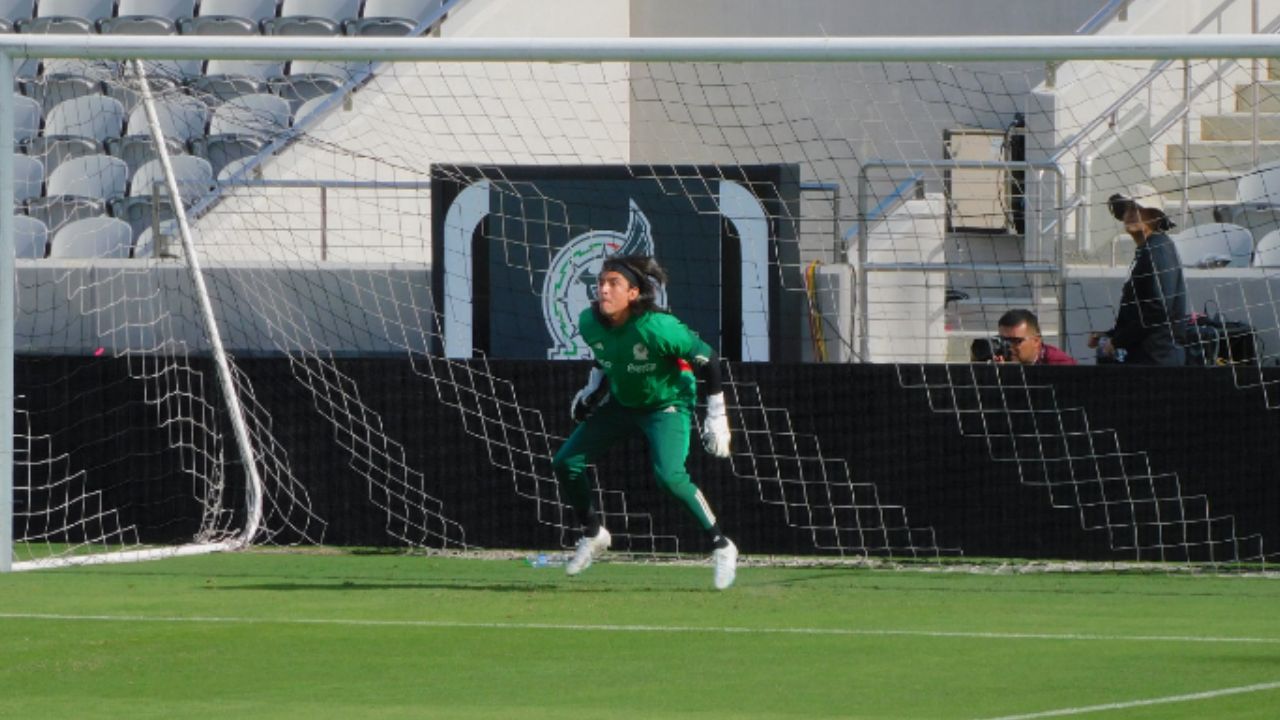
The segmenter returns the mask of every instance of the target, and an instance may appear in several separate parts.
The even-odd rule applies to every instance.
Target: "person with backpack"
[[[1141,206],[1133,200],[1117,194],[1110,197],[1108,203],[1112,215],[1124,224],[1125,230],[1135,242],[1135,251],[1128,278],[1123,286],[1120,306],[1113,327],[1104,333],[1091,333],[1088,346],[1098,349],[1099,362],[1121,362],[1138,365],[1180,366],[1185,364],[1185,352],[1182,344],[1187,320],[1187,291],[1180,258],[1172,240],[1166,233],[1176,225],[1159,209]]]

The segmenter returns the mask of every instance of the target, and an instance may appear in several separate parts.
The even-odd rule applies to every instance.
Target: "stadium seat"
[[[76,16],[44,16],[17,22],[14,26],[14,32],[29,34],[92,34],[95,29],[95,21],[88,18]]]
[[[203,76],[192,79],[188,84],[188,91],[195,97],[211,106],[215,106],[233,97],[250,94],[264,93],[269,90],[269,80],[282,74],[284,64],[279,62],[218,60],[214,59],[207,62]]]
[[[40,134],[43,122],[43,109],[35,99],[15,93],[13,97],[14,109],[14,133],[15,145],[20,145],[24,142]]]
[[[133,258],[174,257],[180,253],[177,224],[175,220],[169,219],[159,223],[159,233],[156,232],[156,226],[148,226],[134,239]],[[157,236],[165,238],[167,242],[167,249],[160,251],[164,254],[158,253],[155,240]]]
[[[1225,267],[1247,267],[1253,254],[1253,238],[1251,232],[1242,226],[1226,223],[1210,223],[1193,227],[1171,236],[1184,267],[1214,268]]]
[[[49,251],[49,258],[127,258],[130,254],[133,238],[131,230],[128,224],[118,219],[104,216],[81,219],[69,222],[55,233]]]
[[[272,91],[288,102],[293,109],[300,108],[305,102],[320,97],[325,97],[342,88],[347,81],[353,77],[366,73],[371,66],[367,63],[349,63],[301,60],[296,60],[288,63],[286,75],[272,80]]]
[[[405,36],[411,34],[429,15],[442,8],[443,0],[366,0],[360,18],[350,20],[345,23],[344,30],[347,35],[368,36]]]
[[[198,9],[198,16],[178,19],[178,29],[182,34],[201,35],[236,35],[259,34],[261,30],[261,20],[276,16],[276,0],[201,0]]]
[[[127,186],[127,166],[122,160],[104,155],[93,155],[69,159],[50,172],[46,184],[46,197],[33,199],[27,203],[28,214],[43,220],[52,233],[56,235],[63,225],[76,220],[101,215],[107,210],[107,199],[123,194]]]
[[[1280,268],[1280,230],[1273,230],[1265,235],[1259,240],[1255,249],[1251,265],[1255,267],[1270,268]]]
[[[0,17],[14,23],[20,20],[26,20],[34,17],[35,0],[0,0]]]
[[[171,157],[171,165],[185,204],[191,205],[214,186],[214,173],[212,167],[204,158],[188,155]],[[158,183],[162,185],[166,182],[162,163],[157,159],[143,164],[135,173],[128,185],[128,195],[132,197],[143,196],[152,196]],[[167,190],[161,189],[160,193],[167,196]]]
[[[154,138],[148,134],[132,134],[106,140],[106,148],[109,155],[119,158],[125,161],[129,169],[131,177],[143,164],[159,158]],[[170,138],[166,140],[166,146],[171,156],[184,154],[186,150],[185,142]]]
[[[191,153],[204,158],[210,163],[216,178],[230,164],[240,160],[257,156],[270,141],[264,137],[237,135],[210,135],[205,137],[194,139],[191,144]]]
[[[170,200],[161,163],[157,160],[152,160],[139,168],[130,183],[128,196],[114,199],[110,202],[110,209],[113,216],[124,221],[131,227],[132,237],[139,237],[144,231],[160,222],[172,220],[174,216],[173,205]],[[178,182],[184,206],[191,207],[213,187],[213,175],[211,166],[204,159],[191,156],[171,157],[171,165]]]
[[[46,119],[44,132],[46,136],[68,136],[87,137],[102,143],[108,138],[121,136],[124,127],[125,113],[123,106],[119,101],[105,95],[86,95],[63,101],[48,112]]]
[[[247,168],[255,168],[259,167],[254,162],[257,156],[246,156],[233,161],[225,165],[219,172],[217,176],[217,182],[222,183],[231,180],[241,173]],[[261,175],[250,171],[250,175]]]
[[[19,32],[30,33],[94,33],[99,20],[112,17],[116,0],[40,0],[36,5],[35,18],[17,23],[16,27]]]
[[[1236,198],[1232,204],[1214,207],[1214,216],[1216,220],[1235,223],[1248,212],[1272,212],[1280,209],[1280,161],[1261,165],[1241,175],[1237,181],[1236,190]]]
[[[45,167],[46,177],[62,164],[73,158],[102,154],[105,148],[97,141],[87,137],[41,135],[23,142],[20,146],[20,152],[40,160]]]
[[[206,106],[193,98],[186,96],[175,96],[156,100],[155,109],[160,130],[164,136],[185,143],[204,134],[208,121],[209,113]],[[126,132],[131,135],[149,134],[150,130],[145,107],[140,105],[130,111],[126,124]]]
[[[12,156],[14,181],[14,204],[20,204],[31,198],[41,196],[43,192],[45,173],[43,164],[38,158],[16,154]]]
[[[105,34],[171,35],[177,33],[177,19],[194,16],[196,0],[119,0],[116,17],[103,19],[98,24],[99,32]]]
[[[310,99],[303,103],[294,111],[293,120],[293,126],[297,127],[301,123],[308,122],[312,122],[320,117],[316,114],[324,111],[325,103],[330,99],[329,96],[320,96]],[[335,102],[334,105],[340,105],[340,102]]]
[[[107,203],[104,199],[67,195],[47,195],[39,198],[33,198],[26,203],[26,211],[28,215],[43,222],[50,234],[54,234],[63,226],[76,220],[104,215],[107,209]]]
[[[46,256],[48,248],[48,229],[43,222],[36,218],[23,215],[14,215],[12,219],[16,258],[42,258]]]
[[[272,137],[281,133],[289,128],[292,115],[292,110],[286,101],[272,94],[263,93],[240,96],[229,100],[215,110],[209,124],[209,135],[225,134]]]
[[[359,17],[361,0],[283,0],[280,9],[280,17],[264,19],[262,26],[264,34],[281,35],[339,35],[342,31],[344,22]]]
[[[88,95],[103,94],[103,80],[114,76],[116,64],[107,62],[90,62],[78,60],[55,60],[42,62],[38,74],[33,77],[20,79],[19,85],[23,94],[36,100],[46,114],[55,106],[67,100]]]
[[[200,75],[203,62],[199,60],[145,60],[143,64],[143,70],[153,97],[160,98],[181,95],[180,88],[184,87],[191,79]],[[125,64],[121,73],[124,82],[114,82],[106,83],[106,93],[122,103],[127,113],[137,107],[142,97],[140,83],[137,78],[135,66],[131,62]]]
[[[47,175],[46,192],[48,196],[65,195],[103,199],[124,195],[128,185],[128,169],[125,161],[103,154],[68,159]]]
[[[126,223],[130,229],[131,237],[138,238],[147,230],[162,222],[171,222],[174,217],[173,206],[166,197],[160,198],[149,195],[135,195],[111,199],[109,206],[111,216]]]

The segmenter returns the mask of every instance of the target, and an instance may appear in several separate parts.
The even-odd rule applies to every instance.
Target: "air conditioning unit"
[[[1016,232],[1011,185],[1015,178],[1008,168],[997,164],[1007,161],[1011,156],[1010,135],[1002,130],[962,128],[943,131],[944,155],[947,159],[986,162],[991,162],[993,167],[963,168],[951,168],[946,172],[947,230],[961,232]]]

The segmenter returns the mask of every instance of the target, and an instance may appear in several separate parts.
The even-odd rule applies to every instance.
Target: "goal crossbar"
[[[705,62],[1030,61],[1196,59],[1223,57],[1266,59],[1280,54],[1280,36],[1268,34],[1226,34],[1214,35],[1090,36],[1013,36],[689,38],[368,38],[193,36],[103,36],[15,35],[0,37],[0,51],[13,57],[137,59],[355,60],[388,61]]]

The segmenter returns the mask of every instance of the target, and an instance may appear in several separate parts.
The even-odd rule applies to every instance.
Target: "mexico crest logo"
[[[633,199],[629,204],[629,219],[626,231],[599,230],[589,231],[570,240],[553,257],[545,277],[542,295],[543,318],[553,345],[548,351],[548,359],[588,359],[592,357],[591,351],[577,334],[577,318],[595,299],[598,274],[606,257],[621,254],[654,254],[654,245],[648,220]],[[665,288],[658,287],[658,303],[665,306]]]

